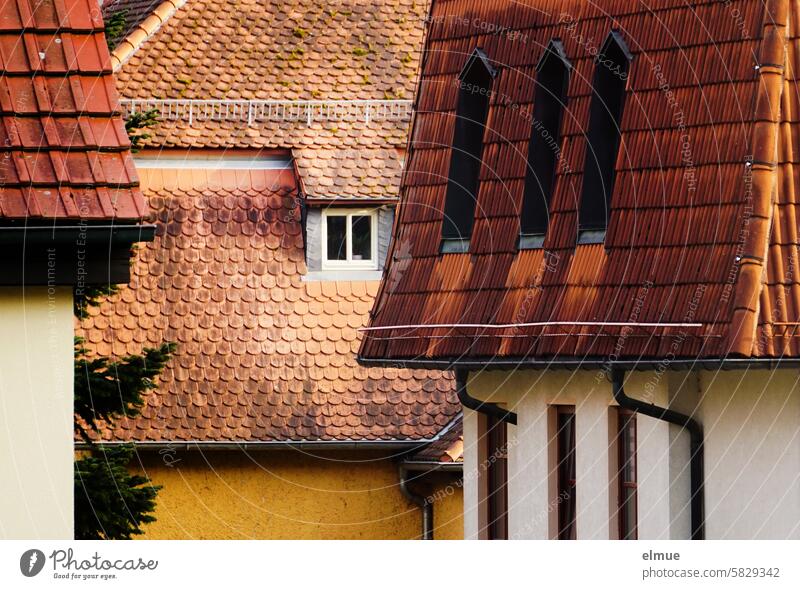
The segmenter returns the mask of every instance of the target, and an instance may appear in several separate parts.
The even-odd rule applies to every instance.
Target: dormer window
[[[303,281],[379,280],[386,260],[394,217],[394,206],[370,206],[338,205],[334,203],[312,203],[304,210],[304,241],[307,272]]]
[[[330,209],[323,212],[322,233],[322,269],[343,269],[374,270],[378,268],[376,211],[364,210]]]
[[[560,128],[567,97],[567,90],[571,66],[560,40],[555,39],[550,42],[538,64],[531,131],[528,153],[527,168],[521,212],[519,245],[521,249],[541,247],[548,227],[550,206],[560,154],[561,144]]]
[[[473,227],[477,196],[485,127],[488,115],[492,83],[496,73],[484,52],[476,47],[458,78],[459,84],[458,99],[443,220],[441,249],[443,253],[468,251]]]
[[[583,188],[579,213],[579,243],[601,243],[604,239],[610,213],[611,198],[614,186],[616,163],[620,144],[621,132],[620,126],[623,112],[630,63],[632,56],[620,34],[613,30],[607,38],[596,60],[584,169]]]

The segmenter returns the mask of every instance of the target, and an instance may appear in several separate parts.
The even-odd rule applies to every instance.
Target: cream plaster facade
[[[0,428],[0,479],[4,483],[0,495],[0,539],[73,539],[73,334],[72,290],[68,287],[30,287],[26,288],[0,288]]]
[[[711,539],[800,538],[800,372],[785,369],[711,372],[640,371],[628,374],[625,388],[627,395],[690,414],[703,424],[705,439],[706,538]],[[553,432],[552,405],[574,405],[576,409],[577,539],[610,539],[616,536],[616,485],[611,483],[616,469],[616,453],[613,449],[613,401],[611,385],[601,371],[522,370],[472,373],[467,386],[470,396],[500,404],[518,414],[518,426],[508,426],[509,537],[513,539],[546,539],[555,537],[558,502],[552,470],[554,445],[547,443]],[[689,435],[678,427],[640,414],[637,418],[638,440],[638,533],[640,539],[686,539],[690,536],[689,487]],[[477,413],[465,409],[465,538],[481,538],[480,477],[483,470],[479,454]]]

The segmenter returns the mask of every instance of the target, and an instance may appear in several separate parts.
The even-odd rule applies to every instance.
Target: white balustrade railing
[[[135,111],[159,110],[159,119],[171,121],[185,121],[191,124],[196,121],[222,121],[245,122],[249,125],[265,122],[298,122],[310,125],[315,122],[359,122],[368,123],[376,121],[406,122],[410,120],[412,108],[412,100],[352,100],[330,101],[305,100],[291,101],[269,100],[195,100],[173,99],[121,99],[121,104],[124,117]]]

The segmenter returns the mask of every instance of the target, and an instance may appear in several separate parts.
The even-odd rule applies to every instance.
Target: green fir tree
[[[158,489],[147,477],[131,474],[129,468],[135,452],[132,445],[104,445],[98,442],[102,427],[111,427],[120,417],[136,417],[144,402],[144,395],[156,387],[156,380],[176,348],[173,343],[165,343],[156,348],[145,348],[140,355],[132,355],[116,360],[89,354],[82,338],[75,338],[75,368],[74,401],[76,435],[89,447],[74,462],[74,510],[76,539],[127,539],[142,533],[141,525],[154,521],[153,513]],[[117,291],[116,285],[85,287],[81,293],[75,293],[74,312],[78,320],[84,319],[89,309]],[[134,152],[149,135],[142,130],[156,125],[158,110],[136,112],[125,122]]]
[[[146,477],[131,474],[128,469],[134,454],[133,445],[110,446],[99,443],[101,427],[110,427],[122,416],[135,417],[144,403],[144,394],[157,386],[156,380],[175,350],[174,344],[165,343],[156,348],[145,348],[140,355],[129,355],[117,361],[88,354],[82,338],[75,338],[75,381],[74,400],[76,433],[90,449],[75,461],[75,539],[129,539],[134,535],[142,533],[141,525],[152,521],[158,487],[153,485]],[[80,296],[76,294],[74,309],[78,319],[83,319],[89,307],[98,305],[101,299],[117,290],[113,287],[96,288]]]

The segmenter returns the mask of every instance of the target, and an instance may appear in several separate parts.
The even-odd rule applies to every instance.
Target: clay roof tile
[[[132,222],[141,220],[147,212],[130,154],[130,144],[123,128],[106,45],[103,36],[103,22],[92,0],[71,0],[67,10],[60,4],[18,0],[3,3],[0,15],[0,61],[4,73],[0,80],[0,136],[3,140],[4,162],[0,167],[0,218],[34,220],[75,219]]]
[[[791,136],[800,128],[792,86],[798,66],[796,52],[785,49],[797,35],[788,25],[797,6],[787,0],[773,0],[744,10],[738,26],[733,24],[723,4],[703,2],[662,2],[643,8],[616,0],[591,3],[571,2],[556,11],[544,0],[520,7],[513,2],[433,2],[427,41],[430,58],[425,61],[402,200],[404,209],[371,327],[388,328],[368,334],[360,351],[364,358],[437,362],[466,357],[535,359],[580,358],[602,362],[609,354],[638,360],[674,357],[798,357],[800,279],[778,252],[792,240],[784,236],[783,225],[796,226],[796,175]],[[579,201],[587,143],[593,73],[599,66],[594,49],[580,40],[602,38],[614,29],[624,38],[634,57],[629,74],[609,220],[603,244],[576,244]],[[504,100],[492,102],[484,144],[479,203],[468,253],[441,256],[439,248],[457,93],[454,82],[475,46],[483,47],[491,62],[503,69],[491,91]],[[544,48],[558,36],[574,68],[569,82],[561,135],[561,159],[550,204],[549,222],[542,250],[518,250],[519,216],[524,191],[528,145],[535,130],[528,116],[536,93],[529,82]],[[470,25],[476,16],[515,33],[487,38]],[[697,40],[698,29],[708,31],[707,39]]]
[[[191,176],[191,189],[171,180],[180,170],[160,169],[157,182],[174,187],[151,192],[148,183],[155,176],[146,168],[141,177],[160,229],[156,241],[138,249],[133,265],[131,285],[122,288],[77,329],[98,352],[110,350],[118,357],[167,340],[176,342],[178,350],[147,399],[147,407],[180,407],[194,422],[162,417],[159,412],[145,411],[139,416],[104,432],[105,439],[160,440],[207,440],[392,439],[417,440],[435,437],[444,424],[417,418],[423,414],[455,416],[459,410],[451,379],[445,373],[358,367],[354,352],[361,337],[356,328],[366,323],[370,301],[356,306],[348,297],[376,290],[377,282],[307,282],[299,279],[306,272],[301,240],[287,242],[277,249],[264,248],[261,240],[241,246],[237,228],[247,224],[254,207],[260,217],[278,195],[271,189],[280,170],[250,171],[251,186],[211,191],[208,176]],[[445,394],[438,398],[403,396],[412,380],[442,380]],[[252,247],[263,253],[261,269],[270,282],[249,299],[253,269],[248,254]],[[270,228],[285,223],[287,234],[299,229],[300,215],[271,217]],[[201,200],[217,214],[187,222],[187,213]],[[289,183],[289,203],[296,203],[297,181]],[[220,232],[211,231],[224,211],[228,222],[220,224]],[[284,260],[293,248],[300,250],[291,265]],[[291,280],[280,286],[277,280],[289,272]]]

